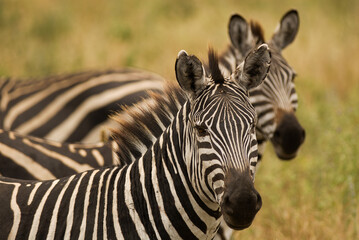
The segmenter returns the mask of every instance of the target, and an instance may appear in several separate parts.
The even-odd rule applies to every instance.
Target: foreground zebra
[[[184,51],[180,52],[175,66],[177,79],[188,99],[167,129],[144,156],[121,168],[117,166],[94,170],[51,181],[24,181],[0,177],[0,215],[9,217],[0,219],[0,239],[33,239],[37,238],[44,239],[135,239],[180,239],[212,239],[219,226],[221,215],[230,227],[237,229],[243,229],[249,227],[261,205],[261,199],[253,184],[254,175],[257,158],[257,146],[255,132],[256,113],[249,101],[247,90],[261,83],[267,72],[270,60],[267,45],[262,45],[247,58],[246,64],[228,79],[224,79],[219,70],[215,54],[209,51],[209,60],[212,77],[206,79],[202,63],[194,56],[188,56]]]
[[[155,74],[133,69],[120,69],[116,70],[94,71],[83,72],[74,74],[54,76],[37,80],[19,80],[8,78],[0,78],[0,128],[8,130],[13,130],[22,134],[35,136],[61,142],[100,142],[100,133],[103,127],[108,124],[108,115],[114,111],[120,110],[122,105],[130,105],[147,97],[147,90],[157,91],[161,91],[163,79]]]

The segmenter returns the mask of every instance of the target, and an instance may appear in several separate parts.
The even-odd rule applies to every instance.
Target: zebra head
[[[258,116],[257,133],[258,141],[270,140],[274,147],[276,153],[279,158],[284,160],[288,160],[295,157],[301,144],[305,141],[305,131],[296,118],[295,113],[298,104],[298,100],[294,84],[295,72],[290,66],[281,54],[281,50],[290,44],[295,39],[299,26],[299,18],[297,10],[291,10],[283,16],[272,38],[268,43],[272,55],[271,68],[263,84],[257,88],[250,90],[250,99],[257,112]],[[229,24],[229,33],[232,44],[232,50],[236,59],[237,65],[243,58],[253,47],[264,43],[264,39],[261,27],[258,23],[252,22],[248,24],[244,18],[236,14],[231,17]]]
[[[224,219],[231,228],[240,230],[249,227],[262,204],[260,195],[256,190],[253,183],[258,151],[255,131],[256,113],[248,98],[248,90],[259,85],[266,76],[270,63],[270,55],[267,44],[263,44],[254,51],[249,53],[246,59],[230,77],[225,79],[219,69],[217,56],[211,49],[209,53],[209,66],[211,73],[207,78],[203,66],[196,56],[189,55],[184,51],[180,52],[176,62],[176,77],[181,87],[188,97],[189,101],[184,107],[187,108],[185,138],[184,143],[188,143],[184,148],[183,157],[187,162],[188,172],[194,187],[207,202],[215,204],[213,208],[220,207]]]

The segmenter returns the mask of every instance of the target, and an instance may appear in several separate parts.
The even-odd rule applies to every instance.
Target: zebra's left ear
[[[295,38],[299,29],[299,16],[297,10],[290,10],[283,16],[271,40],[274,45],[280,50],[284,49],[287,46],[294,41]]]
[[[267,44],[262,44],[256,49],[250,52],[246,57],[243,63],[240,65],[238,67],[234,74],[234,78],[243,86],[248,90],[252,88],[256,87],[261,84],[266,77],[270,67],[271,61],[271,55]]]
[[[179,84],[189,98],[191,100],[195,99],[201,91],[205,88],[207,84],[205,80],[204,68],[201,62],[197,57],[193,55],[189,55],[183,50],[181,50],[178,55],[175,65],[175,71],[177,80]]]

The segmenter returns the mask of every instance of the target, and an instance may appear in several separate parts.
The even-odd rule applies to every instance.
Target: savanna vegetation
[[[0,0],[0,76],[37,77],[52,74],[84,70],[128,66],[146,69],[157,73],[169,79],[174,79],[174,64],[178,51],[182,49],[205,60],[209,44],[222,51],[228,45],[227,24],[231,13],[239,13],[247,19],[257,19],[263,26],[268,40],[271,36],[280,18],[287,10],[294,8],[299,11],[301,24],[297,39],[282,53],[298,74],[296,83],[299,100],[298,118],[307,131],[306,140],[297,158],[289,162],[278,161],[269,144],[256,176],[256,185],[263,198],[263,206],[250,228],[235,234],[234,239],[359,239],[359,57],[359,0],[295,0],[291,1],[271,0],[236,0],[220,1],[188,0],[176,1],[154,0],[149,1],[129,0],[110,1],[78,0],[47,1],[43,0],[19,1]]]

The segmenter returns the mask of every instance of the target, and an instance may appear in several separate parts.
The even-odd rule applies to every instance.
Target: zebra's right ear
[[[191,100],[195,99],[201,91],[205,88],[207,84],[205,80],[204,68],[201,62],[197,57],[193,55],[189,55],[183,50],[181,50],[178,55],[175,65],[175,71],[177,80],[179,84],[189,98]]]
[[[271,62],[271,54],[269,48],[267,44],[262,44],[257,48],[249,53],[246,57],[243,63],[239,65],[237,71],[233,74],[237,75],[235,77],[239,82],[243,86],[248,90],[252,88],[256,87],[261,84],[268,74]]]
[[[251,49],[253,44],[250,38],[251,38],[250,33],[250,27],[246,20],[241,16],[237,14],[233,14],[230,19],[228,27],[228,30],[231,42],[234,47],[244,56]]]

